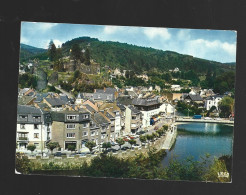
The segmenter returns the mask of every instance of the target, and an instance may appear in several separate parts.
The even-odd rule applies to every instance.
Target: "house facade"
[[[142,114],[142,127],[144,128],[150,126],[150,121],[153,115],[158,115],[160,111],[159,109],[161,104],[158,98],[151,98],[145,99],[137,98],[133,100],[132,103]]]
[[[58,142],[61,148],[61,150],[67,150],[71,147],[73,147],[77,150],[79,151],[82,147],[85,141],[87,141],[91,139],[90,125],[90,113],[85,110],[84,111],[80,109],[80,111],[69,111],[51,112],[52,120],[52,142]]]
[[[210,110],[214,105],[216,108],[216,110],[218,110],[218,106],[220,101],[222,100],[223,96],[221,95],[213,95],[215,96],[210,96],[207,98],[206,98],[204,106],[206,109],[206,110]]]
[[[18,105],[17,110],[17,137],[16,135],[17,149],[20,150],[27,150],[27,146],[31,144],[35,145],[37,150],[43,151],[45,148],[46,142],[50,140],[51,138],[51,118],[49,113],[42,111],[42,110],[32,106],[20,105]]]

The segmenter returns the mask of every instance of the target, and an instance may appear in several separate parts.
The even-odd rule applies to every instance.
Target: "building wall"
[[[131,130],[131,110],[127,107],[126,106],[125,115],[125,132],[124,130],[123,135],[130,134]]]
[[[27,145],[31,144],[35,144],[37,150],[40,150],[45,148],[45,143],[47,140],[47,126],[45,126],[42,124],[38,124],[38,129],[34,129],[34,124],[25,124],[25,129],[21,129],[21,124],[17,124],[17,137],[16,135],[17,147],[18,149],[22,149],[19,147],[19,143],[27,143]],[[21,133],[26,134],[27,140],[20,140],[19,138]],[[34,134],[38,135],[38,138],[36,138],[36,136]],[[23,150],[27,150],[28,149],[22,148]]]
[[[52,134],[51,132],[52,138],[52,142],[58,142],[61,148],[64,149],[65,145],[64,146],[65,136],[64,130],[65,132],[65,127],[64,122],[53,121],[52,126]]]
[[[150,126],[150,120],[153,115],[159,114],[160,111],[159,108],[158,109],[154,109],[149,111],[141,111],[142,115],[142,125],[143,123],[142,127],[144,128]]]
[[[217,107],[215,108],[218,109],[219,102],[221,101],[221,98],[217,98],[213,100],[206,100],[205,103],[204,108],[205,106],[206,110],[211,110],[209,109],[213,106]]]

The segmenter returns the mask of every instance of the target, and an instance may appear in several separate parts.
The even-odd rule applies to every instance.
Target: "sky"
[[[194,29],[150,27],[139,27],[121,26],[77,24],[55,23],[31,22],[21,22],[21,29],[20,42],[26,44],[36,47],[47,49],[50,41],[52,39],[56,46],[61,46],[61,44],[78,37],[88,36],[93,38],[97,38],[102,41],[115,41],[140,46],[149,47],[166,51],[166,50],[173,51],[183,54],[187,54],[196,57],[205,59],[224,63],[227,62],[236,62],[236,43],[237,35],[236,31],[226,30],[210,30]]]

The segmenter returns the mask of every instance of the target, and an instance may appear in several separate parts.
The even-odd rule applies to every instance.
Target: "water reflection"
[[[189,123],[187,124],[182,124],[178,125],[178,135],[175,144],[171,150],[167,152],[167,156],[163,160],[162,164],[165,166],[168,165],[169,160],[176,156],[176,158],[181,160],[186,158],[190,156],[194,157],[194,160],[200,160],[200,157],[205,155],[207,153],[211,154],[211,158],[218,157],[224,154],[228,154],[231,155],[232,153],[233,128],[232,126],[222,124],[208,123]]]

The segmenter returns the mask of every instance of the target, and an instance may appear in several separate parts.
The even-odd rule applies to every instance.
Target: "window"
[[[39,147],[39,143],[35,143],[33,144],[37,147]]]
[[[67,124],[67,129],[75,129],[75,124]]]
[[[27,115],[20,115],[19,118],[22,119],[27,119]]]
[[[91,136],[94,136],[95,135],[95,131],[92,131],[91,134]]]
[[[34,129],[38,129],[38,124],[34,124]]]
[[[34,138],[39,138],[39,133],[34,133]]]
[[[83,128],[89,127],[89,123],[83,123]]]
[[[20,129],[25,129],[25,124],[20,124]]]
[[[83,132],[83,136],[87,136],[89,134],[87,132]]]
[[[89,117],[89,115],[87,114],[86,115],[85,114],[83,118],[85,119],[88,119]]]
[[[76,119],[76,115],[67,115],[67,120],[75,120]]]
[[[75,138],[75,133],[67,133],[67,138]]]

